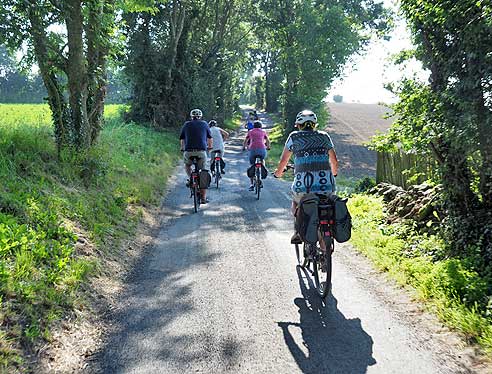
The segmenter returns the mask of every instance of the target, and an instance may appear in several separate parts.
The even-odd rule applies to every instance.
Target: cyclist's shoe
[[[255,189],[254,185],[250,185],[249,190],[250,191],[254,191],[254,187]]]
[[[203,199],[205,198],[201,198],[201,202],[200,202],[203,206],[203,204],[207,204],[209,201],[209,199],[207,198]]]
[[[222,169],[221,172],[221,174],[225,174],[225,170]]]
[[[300,236],[298,232],[296,231],[292,237],[291,238],[291,244],[302,244],[302,241]]]
[[[186,182],[186,187],[188,187],[189,189],[190,185],[190,181],[188,178]]]

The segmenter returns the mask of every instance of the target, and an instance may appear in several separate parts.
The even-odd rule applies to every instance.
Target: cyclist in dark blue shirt
[[[207,150],[212,148],[212,136],[207,122],[202,119],[203,115],[201,109],[193,109],[190,113],[191,120],[186,122],[182,127],[180,137],[181,149],[184,153],[185,170],[189,178],[191,174],[192,157],[198,157],[198,167],[201,171],[205,169],[205,163],[207,159]],[[209,202],[206,198],[206,188],[201,189],[201,193],[202,204]]]

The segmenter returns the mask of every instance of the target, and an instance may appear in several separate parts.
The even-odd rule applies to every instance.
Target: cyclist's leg
[[[206,170],[205,168],[207,157],[206,152],[204,151],[200,152],[196,152],[196,155],[198,158],[197,164],[199,169],[202,170]],[[202,203],[206,202],[206,193],[207,189],[205,188],[201,188],[200,191],[201,196],[202,200]]]
[[[225,170],[224,152],[224,147],[222,147],[221,151],[220,149],[221,155],[220,153],[221,159],[220,163],[221,169],[221,173],[223,174],[225,173],[224,168]]]
[[[250,150],[248,151],[250,166],[255,164],[256,154],[256,150]],[[250,188],[248,188],[252,191],[254,188],[254,177],[250,177]]]
[[[191,154],[192,152],[185,151],[183,155],[183,159],[185,167],[185,170],[188,176],[189,178],[191,174],[191,167],[192,163],[191,158],[192,155]]]
[[[292,237],[291,238],[291,243],[297,243],[301,242],[301,239],[296,226],[296,216],[299,203],[302,196],[302,194],[299,194],[295,193],[297,194],[293,194],[293,198],[291,206],[291,211],[294,217],[294,233]]]

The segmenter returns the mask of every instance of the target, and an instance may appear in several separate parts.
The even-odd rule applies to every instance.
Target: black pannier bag
[[[215,160],[212,160],[210,167],[211,171],[214,172],[215,170]],[[225,163],[221,157],[220,159],[220,163],[222,171],[225,167]],[[221,170],[217,171],[220,172],[220,171]]]
[[[255,176],[255,164],[252,164],[247,170],[247,174],[249,178],[254,178]],[[263,179],[267,178],[268,172],[268,171],[264,165],[262,164],[260,173],[261,177],[261,179]]]
[[[299,234],[303,242],[311,244],[315,244],[318,239],[318,225],[319,221],[318,212],[319,198],[316,194],[308,193],[302,197],[297,209],[295,222],[296,230]]]
[[[208,171],[206,170],[200,170],[199,177],[199,185],[200,189],[208,189],[211,183],[211,177]]]
[[[348,241],[351,237],[352,222],[350,213],[349,213],[347,205],[347,198],[342,199],[335,195],[333,195],[333,199],[335,211],[335,219],[334,236],[338,243],[342,243]]]
[[[247,170],[247,176],[250,178],[254,178],[255,176],[255,166],[254,164],[250,166]]]
[[[262,164],[261,169],[261,178],[263,179],[267,178],[268,172],[267,168]]]

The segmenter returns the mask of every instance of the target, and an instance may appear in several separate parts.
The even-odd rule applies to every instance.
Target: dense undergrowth
[[[41,338],[50,340],[50,323],[57,320],[81,301],[77,291],[86,277],[98,264],[97,257],[89,251],[107,252],[109,248],[117,248],[120,241],[134,232],[139,216],[139,207],[158,203],[166,181],[179,155],[175,132],[158,132],[133,124],[124,124],[120,119],[118,106],[109,106],[106,110],[106,123],[97,146],[91,155],[61,154],[61,162],[57,159],[48,107],[44,105],[0,105],[0,371],[24,371],[23,355]],[[80,245],[81,241],[92,245]]]
[[[442,258],[441,253],[445,252],[445,244],[437,236],[419,235],[411,228],[402,224],[392,225],[383,224],[383,203],[381,199],[371,195],[360,194],[351,196],[349,206],[353,218],[354,228],[351,243],[380,269],[389,273],[399,284],[412,286],[420,299],[425,301],[446,325],[464,334],[470,343],[477,342],[487,353],[492,354],[492,302],[489,295],[490,280],[480,277],[473,267],[473,263],[464,259]]]

